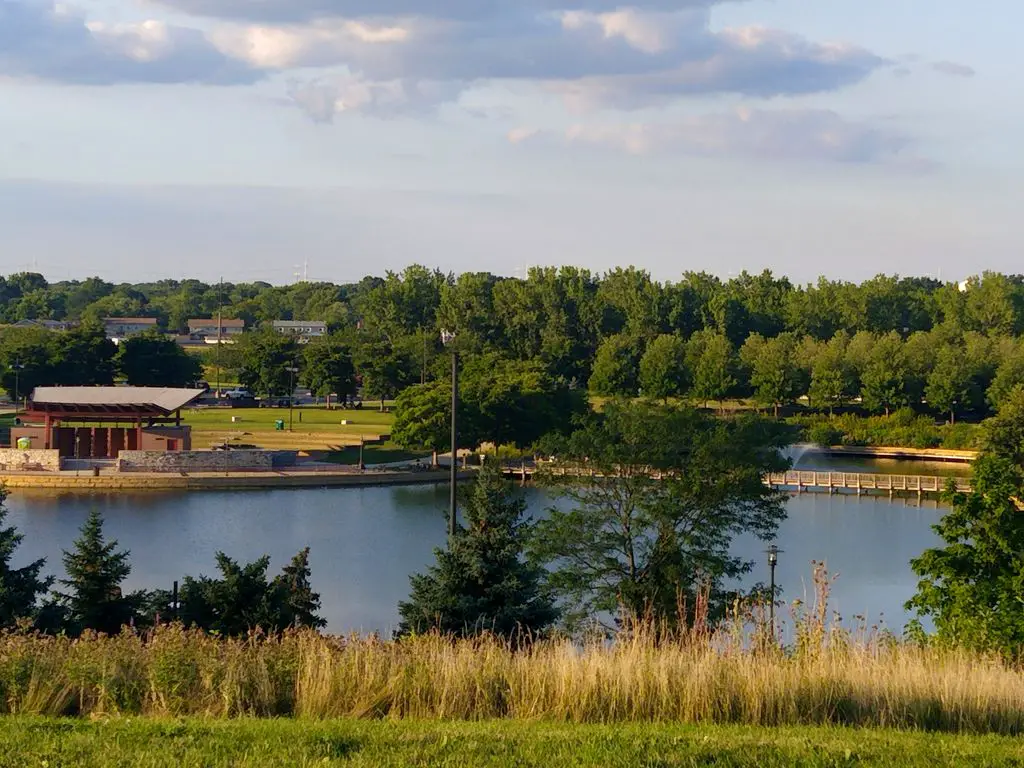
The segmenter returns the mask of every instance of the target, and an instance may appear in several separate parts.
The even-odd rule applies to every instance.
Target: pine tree
[[[117,634],[122,627],[135,621],[146,598],[145,593],[122,594],[121,584],[131,572],[128,551],[117,552],[117,540],[106,542],[103,533],[103,517],[94,509],[81,529],[81,537],[76,540],[73,551],[64,551],[63,562],[69,578],[59,581],[68,591],[59,594],[60,601],[66,609],[71,632],[90,630],[110,634]]]
[[[309,564],[310,547],[306,547],[293,558],[290,564],[283,569],[282,574],[275,579],[275,585],[282,593],[279,599],[284,626],[288,625],[315,628],[325,627],[327,622],[318,615],[321,603],[319,594],[313,591],[311,585],[311,570]]]
[[[426,573],[411,576],[411,598],[398,606],[402,620],[397,635],[409,635],[433,630],[464,637],[489,632],[506,637],[530,637],[541,633],[555,621],[558,614],[551,599],[541,585],[542,570],[523,561],[523,550],[532,524],[522,518],[527,503],[513,495],[511,485],[504,480],[496,463],[484,467],[463,501],[467,527],[459,526],[448,548],[435,550],[437,561]]]
[[[53,577],[40,577],[41,571],[45,564],[45,559],[39,559],[21,568],[16,569],[11,567],[11,560],[15,551],[25,537],[13,527],[6,528],[2,527],[8,513],[3,505],[7,494],[0,488],[0,629],[7,629],[15,626],[17,620],[34,617],[38,611],[37,599],[50,588],[53,582]]]

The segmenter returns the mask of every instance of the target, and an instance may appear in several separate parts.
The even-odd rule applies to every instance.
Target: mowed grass
[[[768,728],[724,726],[642,725],[613,726],[510,722],[451,723],[411,721],[341,721],[317,722],[290,720],[110,720],[81,721],[12,717],[0,720],[0,767],[44,766],[48,768],[170,767],[199,768],[290,766],[339,766],[389,768],[416,766],[462,767],[559,766],[610,768],[709,766],[772,768],[787,766],[890,766],[897,768],[956,766],[1021,766],[1024,743],[1012,737],[951,735],[831,728]]]
[[[204,449],[229,439],[236,444],[255,445],[262,448],[288,449],[312,451],[343,451],[347,446],[358,445],[361,437],[375,442],[380,436],[390,434],[394,418],[393,413],[383,413],[372,407],[355,410],[329,410],[325,407],[303,406],[292,409],[291,418],[288,408],[198,408],[183,412],[183,421],[193,428],[193,448]],[[276,420],[285,421],[285,431],[276,431]],[[290,433],[287,428],[290,422],[292,427]]]

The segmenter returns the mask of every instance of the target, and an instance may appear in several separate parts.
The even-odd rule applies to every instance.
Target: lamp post
[[[773,637],[775,633],[775,576],[776,567],[778,562],[778,554],[784,552],[773,543],[765,552],[768,554],[768,560],[770,568],[770,602],[769,607],[771,632]]]
[[[181,604],[179,600],[179,585],[178,581],[174,581],[172,591],[172,601],[170,605],[174,622],[178,621]]]
[[[360,471],[365,470],[364,453],[365,437],[361,435],[360,438],[358,467]]]
[[[15,376],[15,415],[20,411],[20,371],[24,369],[25,366],[18,361],[11,364],[11,368],[14,372]]]
[[[457,501],[457,428],[458,390],[458,353],[455,344],[456,336],[454,332],[443,330],[441,334],[443,344],[451,349],[451,388],[452,392],[451,407],[451,453],[450,476],[450,505],[448,525],[448,536],[454,538],[456,530]]]
[[[288,396],[289,410],[289,432],[292,432],[293,424],[294,393],[295,389],[294,382],[294,378],[299,369],[294,366],[290,366],[285,369],[290,373],[290,387]]]

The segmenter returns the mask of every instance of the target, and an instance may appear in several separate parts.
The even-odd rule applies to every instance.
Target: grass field
[[[236,444],[256,445],[261,448],[340,452],[349,446],[358,446],[361,436],[372,442],[390,433],[394,414],[381,412],[371,407],[355,410],[329,410],[324,407],[303,406],[293,409],[291,416],[292,431],[288,433],[289,408],[249,408],[245,409],[217,408],[192,409],[184,412],[184,422],[193,428],[193,447],[201,450],[228,440]],[[274,422],[280,419],[286,423],[286,431],[276,431]]]
[[[487,768],[571,766],[578,768],[665,768],[699,766],[750,768],[873,766],[940,768],[946,766],[1021,766],[1024,746],[1020,740],[1008,737],[930,735],[926,733],[822,728],[770,728],[665,725],[595,726],[514,722],[448,723],[405,721],[344,721],[318,722],[287,720],[123,720],[76,721],[13,717],[0,720],[0,768],[40,767],[45,768],[164,768],[263,768],[271,766],[339,766],[387,768],[423,766]]]

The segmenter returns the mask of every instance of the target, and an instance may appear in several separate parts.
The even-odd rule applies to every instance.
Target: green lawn
[[[380,413],[375,407],[365,407],[359,410],[329,410],[324,407],[304,406],[293,409],[293,424],[296,431],[338,432],[352,435],[389,433],[393,422],[393,413]],[[275,420],[282,419],[287,423],[289,416],[289,408],[216,408],[209,408],[188,410],[183,413],[184,422],[197,430],[216,429],[243,429],[247,431],[275,430]],[[238,422],[232,422],[232,417],[239,418]],[[342,421],[350,422],[343,426]]]
[[[78,721],[12,717],[0,720],[0,767],[89,768],[180,766],[184,768],[262,768],[272,766],[336,766],[396,768],[411,766],[442,766],[476,768],[519,766],[615,768],[705,766],[777,768],[784,766],[892,766],[896,768],[958,766],[1020,766],[1024,760],[1024,741],[1006,737],[941,735],[873,730],[667,726],[580,726],[518,722],[440,723],[397,721],[361,721],[321,722],[274,720],[114,720]]]

